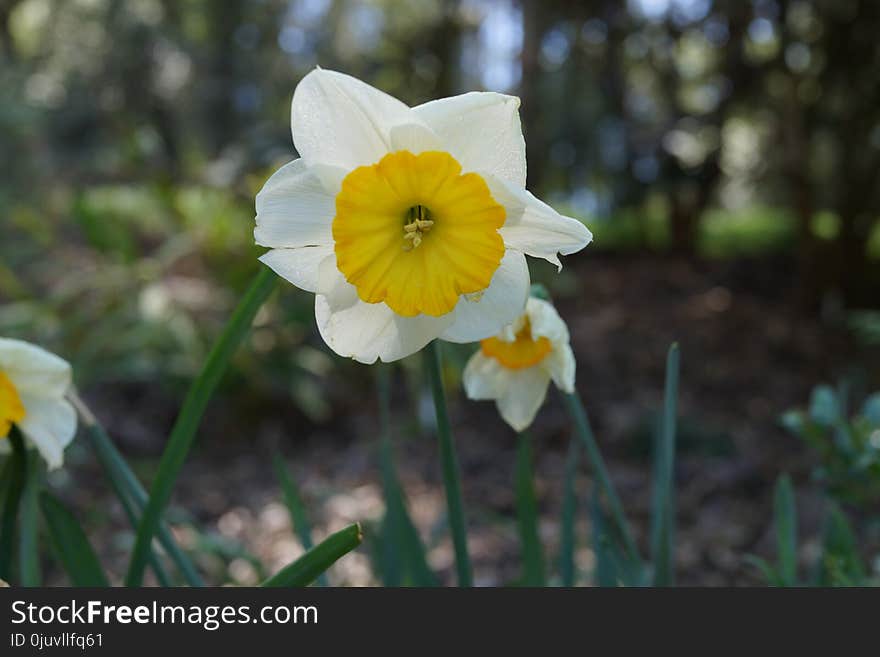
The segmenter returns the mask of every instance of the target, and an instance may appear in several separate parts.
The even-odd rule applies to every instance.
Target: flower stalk
[[[441,360],[438,342],[434,340],[423,351],[424,364],[431,386],[437,423],[437,431],[450,527],[452,535],[456,562],[456,568],[459,586],[468,587],[473,585],[470,559],[467,546],[466,527],[461,490],[459,466],[451,433],[441,372]]]
[[[523,565],[522,586],[545,586],[545,567],[538,527],[538,511],[534,483],[534,472],[532,461],[531,436],[526,432],[520,432],[517,439],[516,484],[517,511],[522,549]]]
[[[14,542],[15,528],[19,505],[25,484],[27,465],[27,456],[22,436],[17,427],[13,426],[10,431],[8,438],[11,444],[12,452],[9,462],[10,471],[9,475],[0,524],[0,578],[7,580],[11,579],[10,574]]]

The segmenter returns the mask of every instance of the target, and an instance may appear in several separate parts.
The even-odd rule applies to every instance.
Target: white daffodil
[[[591,241],[591,234],[580,221],[562,216],[526,191],[525,145],[519,120],[519,99],[495,93],[470,93],[411,107],[351,76],[319,69],[308,74],[297,86],[292,100],[292,138],[301,157],[284,166],[270,178],[256,198],[256,243],[272,248],[260,260],[296,286],[316,294],[316,320],[323,339],[337,353],[367,363],[396,360],[418,351],[435,337],[454,342],[472,342],[494,334],[521,314],[529,291],[529,274],[524,254],[547,259],[561,268],[557,255],[575,253]]]
[[[0,451],[6,452],[10,449],[8,435],[14,425],[20,430],[28,445],[36,448],[44,458],[49,469],[59,468],[63,462],[63,451],[75,435],[77,423],[75,410],[65,397],[71,385],[71,366],[59,357],[35,345],[15,339],[0,338]]]
[[[568,393],[574,392],[575,372],[575,358],[569,343],[568,329],[556,310],[549,302],[529,297],[525,313],[497,336],[482,340],[480,348],[467,363],[463,380],[467,397],[476,400],[494,400],[503,419],[516,431],[523,431],[531,424],[545,398],[548,385],[551,379],[561,391]]]

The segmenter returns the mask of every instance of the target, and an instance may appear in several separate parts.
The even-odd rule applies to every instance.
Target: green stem
[[[568,457],[565,468],[561,526],[560,535],[560,550],[559,565],[561,584],[565,587],[573,587],[575,583],[575,565],[574,561],[575,543],[575,524],[577,509],[576,480],[580,451],[580,443],[574,438],[570,441]]]
[[[534,484],[530,435],[522,431],[518,436],[516,471],[516,485],[517,511],[523,556],[523,574],[521,583],[525,586],[543,586],[545,582],[545,568],[538,528],[538,512]]]
[[[424,546],[418,531],[408,511],[406,496],[395,469],[393,438],[391,431],[391,383],[392,365],[381,364],[375,366],[380,410],[380,463],[386,507],[385,528],[383,544],[384,578],[386,587],[406,583],[419,587],[434,587],[438,585],[436,578],[428,563]]]
[[[397,540],[401,537],[401,519],[395,496],[399,493],[393,467],[390,423],[391,419],[390,402],[391,404],[390,365],[379,363],[375,366],[377,389],[379,402],[380,438],[380,465],[383,483],[383,490],[386,506],[383,524],[382,558],[383,584],[389,587],[399,587],[404,579],[401,570],[401,557]]]
[[[637,546],[631,532],[620,500],[613,486],[602,456],[591,429],[586,412],[579,397],[576,393],[563,393],[563,397],[576,431],[586,449],[587,455],[621,537],[629,558],[636,564],[640,563],[640,558]]]
[[[441,462],[450,524],[456,560],[456,567],[459,585],[463,587],[472,587],[471,565],[467,547],[466,528],[462,499],[459,470],[455,449],[451,434],[441,373],[441,360],[438,341],[434,340],[423,351],[424,364],[430,382],[435,409]]]
[[[0,520],[0,579],[10,580],[10,572],[14,542],[16,519],[18,515],[19,504],[26,480],[27,456],[22,436],[17,427],[13,426],[8,437],[12,445],[11,470],[3,508],[2,520]]]
[[[177,477],[193,444],[201,418],[235,351],[249,331],[254,318],[258,311],[275,287],[276,275],[267,268],[262,268],[256,276],[231,317],[219,338],[212,347],[203,369],[190,388],[165,449],[140,524],[134,549],[125,582],[128,587],[141,585],[149,554],[151,542],[159,524],[162,512],[171,497]]]
[[[39,519],[39,497],[42,475],[40,459],[34,452],[27,456],[27,475],[22,498],[20,504],[19,547],[20,581],[22,585],[30,587],[39,586],[41,581],[39,548],[38,543]]]

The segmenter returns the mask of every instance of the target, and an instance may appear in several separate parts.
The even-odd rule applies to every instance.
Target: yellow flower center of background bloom
[[[532,335],[530,322],[527,316],[523,325],[516,334],[515,340],[511,342],[504,341],[494,337],[489,338],[481,341],[481,350],[486,356],[494,358],[502,365],[509,369],[522,369],[536,365],[542,361],[552,350],[552,345],[549,339],[542,336],[535,340]]]
[[[24,419],[26,412],[16,388],[10,379],[0,370],[0,438],[5,438],[9,434],[12,424],[19,422]]]
[[[430,151],[415,155],[408,151],[397,151],[387,155],[374,165],[359,167],[347,175],[336,198],[336,213],[332,226],[338,269],[356,289],[360,298],[367,303],[385,302],[395,313],[405,316],[425,315],[440,316],[453,310],[461,295],[479,292],[487,288],[504,255],[505,247],[498,230],[505,223],[505,209],[493,199],[483,178],[475,173],[461,174],[461,166],[449,153]]]

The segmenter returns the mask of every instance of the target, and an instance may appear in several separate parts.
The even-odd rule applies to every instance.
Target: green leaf
[[[545,586],[545,566],[538,529],[538,509],[535,495],[530,436],[525,431],[518,434],[515,484],[518,522],[522,548],[523,568],[521,584],[525,586]]]
[[[126,586],[137,586],[141,584],[148,557],[151,542],[160,522],[161,514],[171,497],[176,480],[193,444],[201,418],[233,355],[248,332],[255,316],[274,288],[276,279],[275,274],[267,268],[262,268],[243,297],[220,336],[213,346],[202,371],[190,388],[165,449],[143,513],[126,579]]]
[[[775,492],[774,503],[777,537],[777,549],[779,565],[779,575],[783,586],[797,586],[797,517],[794,493],[789,475],[783,475],[778,480]]]
[[[744,561],[759,570],[769,585],[774,586],[782,586],[782,579],[773,566],[763,559],[754,555],[745,555]]]
[[[302,587],[307,586],[343,556],[357,547],[361,543],[363,538],[360,525],[355,523],[332,535],[302,556],[265,581],[261,586],[268,587]]]
[[[12,454],[8,460],[8,472],[3,503],[3,512],[0,521],[0,579],[9,580],[11,575],[12,558],[15,540],[16,524],[20,502],[26,479],[27,457],[22,436],[17,427],[13,426],[8,437],[12,447]]]
[[[819,570],[818,585],[823,586],[858,586],[863,584],[865,577],[865,567],[859,554],[857,541],[847,518],[835,503],[830,501],[823,534],[823,550]]]
[[[813,421],[826,427],[831,427],[835,425],[840,417],[840,411],[837,397],[834,391],[830,386],[824,385],[819,385],[812,391],[809,410],[810,416]]]
[[[273,458],[273,466],[278,480],[281,486],[285,501],[290,515],[293,528],[306,551],[310,550],[313,546],[311,535],[311,527],[305,507],[293,481],[280,455],[276,454]],[[325,587],[328,583],[326,577],[322,574],[318,579],[320,585]]]
[[[141,514],[147,503],[147,494],[141,483],[104,429],[80,398],[73,394],[70,398],[78,410],[84,426],[84,432],[102,466],[107,474],[113,489],[134,529],[138,529]],[[159,541],[186,581],[190,586],[197,587],[203,586],[203,582],[194,565],[178,545],[166,523],[161,521],[156,532]],[[151,549],[148,559],[159,581],[162,585],[169,580],[163,571],[160,561]]]
[[[880,427],[880,393],[874,393],[865,400],[862,409],[862,414],[870,423],[874,427]]]
[[[572,438],[569,447],[569,451],[565,469],[563,491],[562,516],[560,526],[560,547],[559,566],[561,585],[567,587],[574,587],[576,577],[574,556],[576,543],[575,524],[577,509],[576,480],[580,451],[578,442]]]
[[[799,411],[787,411],[780,417],[780,422],[785,429],[797,436],[803,436],[806,426],[806,419],[803,413]]]
[[[20,583],[24,586],[39,586],[41,582],[40,559],[38,540],[39,524],[39,494],[41,487],[41,479],[42,471],[39,457],[32,452],[28,457],[27,476],[20,506],[19,545]]]
[[[674,343],[670,348],[667,356],[663,420],[656,445],[654,465],[654,490],[652,516],[652,540],[653,582],[654,586],[672,586],[674,582],[673,546],[674,542],[674,467],[678,390],[680,357],[678,345]]]
[[[47,524],[54,548],[65,570],[74,586],[86,586],[101,587],[110,586],[95,554],[84,532],[76,519],[64,505],[47,492],[42,492],[39,501],[43,516]]]
[[[613,529],[602,508],[600,494],[596,489],[591,497],[591,529],[593,549],[595,560],[594,578],[596,586],[603,587],[617,587],[622,584],[621,565],[621,558],[613,536]]]
[[[628,561],[633,564],[640,564],[641,559],[621,502],[615,490],[600,450],[593,434],[587,415],[579,396],[575,393],[563,393],[563,399],[577,435],[580,439],[585,448],[586,454],[600,489],[609,507],[612,518],[616,526],[616,530],[622,540]]]

